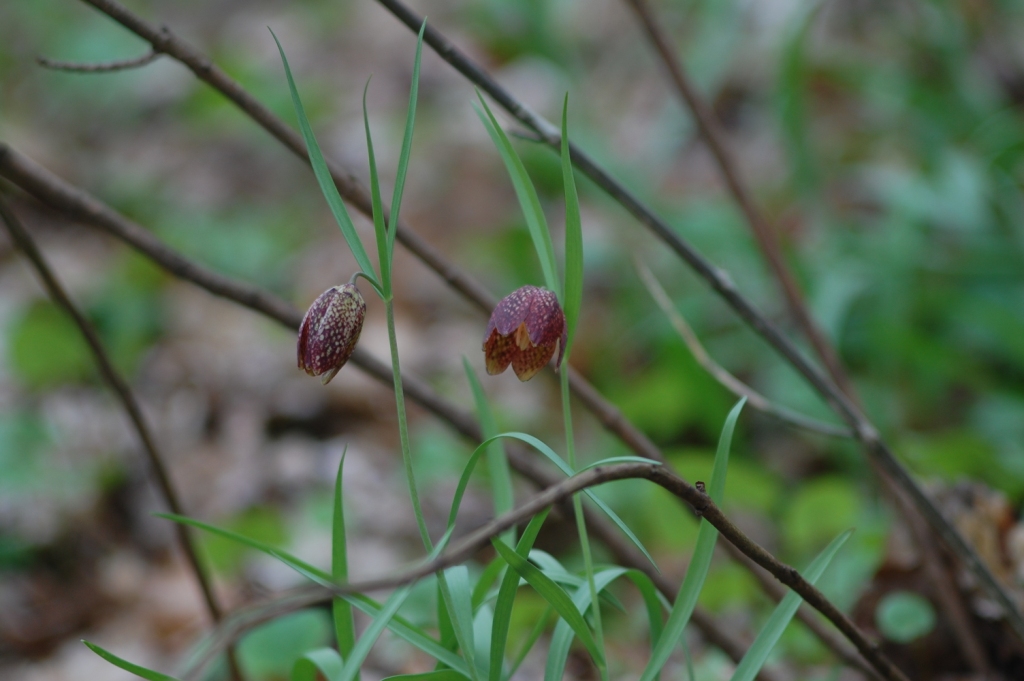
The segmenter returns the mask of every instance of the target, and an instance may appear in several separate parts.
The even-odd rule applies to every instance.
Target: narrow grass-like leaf
[[[500,442],[493,442],[487,448],[487,459],[495,514],[496,518],[512,510],[514,505],[513,487],[510,469],[504,449]],[[477,376],[467,359],[463,356],[463,365],[474,399],[475,408],[484,438],[489,439],[495,437],[498,433],[497,423],[489,402]],[[511,528],[500,535],[503,541],[511,545],[515,542],[515,528]]]
[[[88,641],[83,640],[84,644],[95,653],[112,664],[124,670],[149,681],[179,681],[174,677],[160,673],[132,663],[125,660]]]
[[[742,659],[732,676],[731,681],[752,681],[758,673],[802,602],[802,598],[795,591],[789,591],[775,609]],[[805,579],[812,584],[816,583],[834,557],[852,533],[852,530],[847,530],[835,538],[812,562],[802,574]]]
[[[547,627],[550,618],[554,610],[552,606],[548,605],[540,618],[538,618],[530,632],[527,636],[511,664],[509,670],[503,679],[508,679],[515,675],[516,672],[530,651]]]
[[[648,615],[649,631],[652,651],[657,644],[662,634],[663,628],[663,621],[662,612],[667,609],[662,602],[662,596],[648,576],[636,569],[631,569],[626,573],[626,577],[631,580],[640,592]]]
[[[463,655],[472,670],[476,662],[476,646],[474,640],[474,623],[472,603],[472,589],[470,584],[467,566],[459,565],[444,570],[443,577],[447,585],[448,591],[446,602],[449,606],[455,633]]]
[[[274,557],[318,584],[329,587],[334,584],[330,574],[282,550],[232,531],[190,518],[173,514],[157,513],[156,516],[183,524],[192,526],[228,539],[233,540]]]
[[[329,574],[284,551],[237,533],[186,517],[169,514],[155,514],[156,516],[196,527],[238,542],[278,559],[312,581],[328,587],[332,586],[333,582]],[[468,674],[468,669],[463,660],[423,633],[419,628],[398,617],[391,620],[389,626],[396,635],[447,665]],[[348,594],[341,597],[354,606],[373,617],[381,613],[383,606],[372,599],[358,594]],[[443,550],[453,533],[449,529],[442,537],[425,561],[429,561]]]
[[[336,681],[351,681],[355,678],[372,647],[392,618],[411,593],[412,585],[407,585],[396,590],[388,599],[355,644],[349,657],[345,660],[343,668],[336,678]]]
[[[454,652],[458,647],[458,641],[450,613],[446,604],[440,580],[437,580],[436,587],[436,599],[437,607],[438,627],[441,645],[447,649]]]
[[[639,539],[618,515],[590,489],[586,489],[582,492],[617,526],[657,569],[657,566],[653,558]],[[507,432],[495,437],[518,439],[536,449],[546,457],[568,476],[574,475],[573,469],[556,453],[547,445],[535,437],[521,432]],[[632,461],[638,460],[644,462],[659,465],[657,461],[628,457],[613,457],[613,459],[626,459]],[[591,467],[604,463],[605,459],[587,467]]]
[[[386,301],[392,297],[391,257],[388,248],[388,238],[385,224],[379,180],[368,116],[366,101],[370,80],[368,79],[364,89],[362,103],[370,176],[372,216],[380,270],[380,281]]]
[[[467,677],[459,672],[448,669],[416,674],[406,674],[386,677],[383,681],[469,681]]]
[[[473,620],[473,638],[475,646],[475,657],[480,673],[480,678],[487,678],[488,670],[488,658],[491,645],[494,613],[491,607],[487,604],[483,604],[476,613]]]
[[[535,188],[522,162],[504,131],[478,91],[478,98],[486,114],[477,109],[477,113],[492,139],[502,158],[511,179],[539,259],[547,287],[557,295],[560,301],[565,297],[560,281],[550,232]]]
[[[568,94],[566,94],[562,115],[561,161],[565,203],[565,294],[563,304],[567,327],[567,355],[572,345],[581,307],[583,287],[583,248],[582,229],[579,202],[570,155],[567,120]]]
[[[394,246],[403,192],[410,158],[418,96],[418,90],[420,71],[423,36],[426,28],[426,20],[424,20],[418,35],[407,114],[402,146],[398,163],[390,214],[390,222],[387,237],[387,249],[389,260],[393,258]]]
[[[396,635],[450,668],[468,676],[468,669],[464,660],[427,635],[418,627],[399,616],[395,616],[389,624],[389,629]],[[382,605],[369,597],[358,594],[344,596],[353,606],[372,617],[380,613],[382,609]]]
[[[370,650],[377,639],[393,618],[412,590],[414,584],[409,584],[398,589],[390,596],[356,643],[349,657],[345,660],[343,668],[336,681],[352,681],[356,676]],[[448,542],[452,532],[447,532],[428,555],[427,560],[432,560],[441,554]]]
[[[593,637],[583,616],[563,588],[554,582],[510,547],[495,538],[492,543],[500,554],[519,575],[525,579],[536,592],[555,608],[561,618],[567,622],[590,653],[596,664],[600,667],[604,666],[604,659],[600,649]]]
[[[495,557],[487,566],[478,578],[474,588],[472,597],[474,610],[487,600],[491,589],[494,584],[502,574],[506,564],[500,557]]]
[[[716,504],[720,504],[723,497],[731,446],[736,423],[741,412],[747,401],[745,397],[740,399],[727,416],[719,441],[713,466],[711,481],[708,487],[708,494]]]
[[[317,681],[321,678],[333,681],[338,678],[343,666],[342,658],[337,651],[332,648],[321,648],[304,653],[293,665],[291,676],[291,681]]]
[[[696,603],[709,569],[719,531],[703,518],[700,523],[696,545],[682,585],[661,636],[639,681],[653,681],[658,675],[682,636]],[[726,420],[719,442],[708,492],[715,503],[720,503],[724,489],[732,438],[736,422],[745,402],[743,398],[731,411]]]
[[[516,571],[510,569],[504,574],[495,604],[491,635],[489,681],[501,681],[503,663],[514,601],[520,578]],[[546,509],[533,517],[525,530],[516,547],[515,552],[524,559],[528,555],[550,510]]]
[[[348,581],[347,558],[347,543],[343,503],[343,489],[342,484],[344,463],[347,452],[347,446],[342,454],[335,482],[332,521],[332,561],[331,576],[335,582],[342,583]],[[349,656],[355,641],[355,631],[351,606],[343,599],[335,597],[332,603],[332,612],[335,628],[338,649],[343,659]]]
[[[559,681],[563,678],[565,666],[567,660],[574,634],[573,630],[564,619],[556,625],[549,648],[545,670],[545,681]],[[594,578],[595,589],[599,593],[605,589],[611,582],[629,571],[625,568],[611,568],[595,573]],[[586,612],[593,602],[589,584],[584,582],[573,594],[572,599],[577,608],[582,612]]]
[[[322,192],[361,270],[380,293],[382,288],[376,277],[375,271],[350,218],[331,175],[319,145],[316,140],[300,99],[285,53],[276,36],[271,32],[280,53],[301,133],[305,141],[311,165]]]

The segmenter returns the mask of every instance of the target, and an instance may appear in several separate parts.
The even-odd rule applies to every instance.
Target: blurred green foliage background
[[[1014,509],[1024,498],[1024,4],[1010,0],[661,1],[652,4],[725,130],[743,173],[775,227],[817,319],[837,346],[868,412],[910,468],[925,481],[978,481],[1004,494]],[[343,442],[368,461],[352,475],[374,493],[355,494],[352,513],[367,572],[412,558],[415,535],[404,510],[390,396],[349,368],[326,390],[295,372],[292,338],[270,324],[195,291],[94,232],[69,222],[2,185],[142,396],[194,514],[323,559],[324,494]],[[322,289],[347,279],[353,266],[309,172],[227,102],[167,57],[137,71],[103,75],[68,75],[39,68],[33,57],[102,62],[142,54],[146,45],[98,12],[73,0],[38,0],[0,4],[0,139],[109,203],[200,263],[270,289],[304,308]],[[155,661],[184,651],[202,622],[199,605],[166,614],[151,590],[174,587],[191,597],[187,573],[171,557],[168,529],[146,514],[158,508],[128,428],[101,383],[72,325],[43,295],[6,240],[0,256],[0,588],[19,606],[0,617],[0,675],[21,681],[81,669],[81,659],[61,645],[89,630],[117,641],[133,618],[149,618],[132,640]],[[412,5],[474,55],[523,100],[553,120],[568,90],[572,134],[798,339],[754,242],[631,14],[615,0],[429,0]],[[573,363],[655,441],[688,480],[706,479],[719,429],[734,399],[698,366],[645,291],[634,272],[634,257],[653,267],[716,360],[773,400],[819,418],[830,419],[827,407],[670,253],[588,182],[581,180],[587,285]],[[327,151],[366,178],[358,94],[372,73],[369,106],[384,177],[394,174],[414,39],[370,0],[240,3],[229,0],[131,1],[132,10],[187,37],[280,116],[294,120],[267,24],[287,48],[310,116]],[[825,593],[850,609],[885,557],[893,519],[857,447],[800,432],[748,411],[740,423],[724,508],[781,558],[801,566],[843,528],[859,529],[823,581]],[[471,110],[472,87],[427,53],[405,212],[413,228],[501,295],[541,277],[505,171]],[[405,254],[397,294],[404,363],[452,399],[472,404],[459,367],[464,353],[482,373],[479,343],[485,321]],[[669,497],[632,481],[601,490],[653,549],[665,572],[680,574],[697,531]],[[253,635],[240,650],[254,679],[282,678],[293,650],[322,643],[329,622],[305,612]],[[486,381],[505,428],[531,432],[561,446],[553,382]],[[442,509],[470,448],[424,413],[415,413],[415,446],[429,489]],[[755,628],[768,604],[746,572],[724,561],[713,570],[701,602],[740,625]],[[233,603],[289,581],[235,547],[208,540],[208,559]],[[558,157],[524,140],[518,145],[554,225],[563,218]],[[582,414],[578,448],[587,460],[626,452]],[[785,637],[781,656],[808,665],[828,658],[804,631]],[[379,357],[386,354],[381,311],[372,309],[363,343]],[[408,617],[428,617],[430,594],[410,601]],[[914,603],[898,603],[911,625],[927,620]],[[78,583],[101,594],[71,608]],[[377,665],[409,655],[393,640]],[[711,678],[722,659],[707,652],[699,668]]]

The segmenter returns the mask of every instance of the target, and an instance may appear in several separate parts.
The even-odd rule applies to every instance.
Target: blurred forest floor
[[[692,76],[713,105],[759,204],[775,224],[816,317],[837,346],[869,413],[913,471],[930,483],[1008,584],[1024,586],[1024,540],[1016,522],[1024,487],[1024,4],[1010,0],[770,2],[653,2]],[[13,204],[138,391],[191,515],[278,544],[319,565],[329,560],[330,490],[343,448],[352,578],[380,576],[419,556],[416,526],[405,496],[391,392],[348,366],[327,388],[295,369],[294,337],[263,318],[170,277],[131,251],[12,192]],[[198,591],[174,541],[135,439],[72,326],[49,300],[10,243],[0,241],[0,677],[14,681],[128,678],[80,645],[85,637],[149,667],[172,670],[208,624]],[[116,74],[69,74],[42,69],[34,57],[91,62],[137,56],[148,46],[90,7],[71,0],[0,3],[0,140],[116,207],[182,251],[217,270],[265,286],[304,309],[324,289],[347,280],[355,266],[308,169],[221,97],[169,58]],[[572,136],[732,276],[739,288],[796,336],[756,246],[631,13],[616,0],[430,0],[412,4],[522,100],[554,121],[568,91]],[[826,406],[655,239],[589,183],[581,182],[587,283],[573,364],[661,446],[688,480],[706,477],[720,425],[734,399],[699,368],[640,283],[633,258],[650,264],[715,358],[772,400],[826,420]],[[331,155],[367,178],[360,94],[372,73],[367,103],[383,178],[394,177],[412,62],[414,37],[375,2],[355,2],[131,1],[132,10],[190,40],[286,121],[295,121],[270,26],[286,49],[318,138]],[[858,529],[821,588],[869,628],[876,627],[874,606],[888,590],[912,590],[917,563],[856,446],[796,431],[749,410],[742,419],[724,507],[764,546],[798,566],[843,528]],[[541,279],[510,182],[471,106],[475,90],[433,54],[425,50],[416,133],[403,213],[413,229],[500,294]],[[484,318],[399,247],[396,289],[402,367],[468,408],[472,403],[461,365],[464,355],[481,375]],[[681,576],[697,531],[668,497],[621,483],[602,491],[652,549],[664,573]],[[439,529],[470,446],[444,425],[413,408],[413,444],[429,520]],[[294,654],[329,638],[327,611],[306,611],[251,635],[239,650],[251,680],[286,678]],[[205,536],[203,550],[225,603],[237,605],[301,582],[285,567]],[[484,382],[505,426],[562,443],[554,381],[519,384],[510,372]],[[724,561],[714,567],[700,601],[739,629],[756,629],[769,605],[743,569]],[[555,225],[563,221],[558,157],[524,140],[518,145]],[[817,679],[829,673],[828,656],[796,625],[784,636],[781,657]],[[369,660],[379,675],[422,670],[426,660],[386,635]],[[626,452],[581,411],[577,447],[585,461]],[[937,626],[900,650],[929,679],[950,668],[921,656],[949,635]],[[360,345],[384,360],[388,352],[383,309],[372,300]],[[619,657],[642,656],[635,624],[624,617],[609,624]],[[460,534],[488,520],[491,506],[482,486],[464,503]],[[573,562],[571,526],[555,524],[539,545]],[[709,649],[696,657],[701,678],[718,678],[728,659]],[[433,596],[426,588],[404,606],[406,617],[427,617]],[[355,217],[365,240],[373,226]],[[532,659],[522,678],[541,673]]]

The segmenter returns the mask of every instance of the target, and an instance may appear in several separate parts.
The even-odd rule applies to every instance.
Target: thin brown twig
[[[695,119],[700,135],[710,150],[728,189],[747,221],[794,318],[839,389],[853,401],[858,402],[854,387],[833,345],[814,321],[802,293],[783,256],[776,231],[757,206],[745,182],[716,117],[690,80],[677,53],[646,0],[624,0],[634,11],[684,103]],[[985,672],[989,669],[979,637],[966,614],[951,573],[939,558],[931,542],[926,519],[886,471],[873,463],[873,468],[893,495],[896,503],[902,510],[915,541],[926,562],[926,574],[933,583],[940,607],[949,619],[957,642],[965,658],[975,671]]]
[[[48,69],[76,73],[108,73],[133,69],[145,66],[158,59],[162,55],[153,49],[145,54],[135,58],[99,63],[84,63],[54,60],[38,55],[36,59],[39,65]]]
[[[302,315],[300,311],[277,297],[256,287],[232,279],[192,262],[164,244],[147,230],[124,217],[87,193],[68,184],[0,142],[0,174],[47,205],[87,224],[93,225],[124,241],[172,273],[201,287],[213,294],[238,303],[294,329],[300,325]],[[620,563],[634,567],[648,575],[663,594],[674,601],[677,587],[671,583],[601,515],[585,507],[587,523]],[[407,395],[475,443],[482,440],[481,430],[472,416],[439,396],[423,382],[411,376],[402,376]],[[720,648],[736,661],[742,658],[747,646],[717,622],[712,615],[698,607],[693,614],[693,621],[711,644]],[[507,447],[510,464],[520,474],[542,488],[557,483],[559,478],[521,447]],[[392,385],[392,367],[357,348],[350,361],[386,385]],[[766,681],[776,678],[771,670],[763,668],[758,677]],[[842,649],[836,649],[837,654],[843,660]]]
[[[145,453],[164,501],[171,512],[180,515],[185,514],[181,502],[133,391],[114,366],[94,328],[71,299],[30,235],[4,199],[0,196],[0,216],[13,241],[35,270],[50,296],[70,317],[89,347],[101,375],[114,393],[128,417]],[[213,588],[200,563],[194,543],[187,528],[178,525],[176,535],[203,596],[205,604],[213,622],[219,622],[224,616],[213,592]],[[233,650],[229,650],[229,661],[233,679],[242,679]]]
[[[739,317],[802,375],[807,382],[852,429],[868,457],[904,491],[934,532],[977,578],[983,589],[999,606],[1019,640],[1024,643],[1024,615],[974,549],[937,507],[898,459],[874,426],[851,399],[825,374],[807,359],[789,339],[739,291],[726,272],[709,261],[632,193],[574,144],[569,142],[573,165],[667,244]],[[514,97],[456,47],[433,26],[428,25],[423,40],[441,57],[487,94],[518,121],[540,135],[548,146],[558,152],[561,143],[559,129]],[[377,0],[411,30],[418,32],[423,20],[398,0]]]
[[[689,504],[697,515],[707,520],[730,542],[757,564],[796,592],[810,605],[823,614],[839,628],[883,677],[893,681],[907,681],[906,677],[854,623],[842,613],[812,584],[804,579],[796,569],[780,561],[744,534],[731,522],[705,493],[687,483],[660,464],[650,463],[623,463],[592,468],[545,489],[515,509],[489,522],[468,535],[438,557],[390,577],[346,584],[322,585],[324,595],[344,595],[385,590],[408,584],[453,565],[463,563],[500,533],[582,490],[612,481],[627,479],[645,479],[655,483]]]
[[[190,68],[195,75],[220,91],[301,158],[306,159],[303,143],[297,133],[271,114],[269,110],[223,73],[202,54],[177,37],[167,27],[157,30],[112,0],[86,0],[151,43],[154,49],[174,57]],[[576,372],[570,369],[570,383],[576,396],[596,415],[600,422],[639,454],[661,460],[661,451]],[[450,285],[486,311],[494,304],[494,298],[486,290],[400,223],[396,236],[410,251],[442,276]],[[339,191],[358,209],[369,215],[370,202],[367,194],[352,174],[328,162]],[[723,644],[730,643],[726,637],[717,637]],[[708,636],[715,640],[716,634],[712,631]]]
[[[725,137],[714,114],[697,91],[680,63],[674,48],[654,17],[645,0],[624,0],[635,12],[678,92],[695,119],[699,133],[714,157],[728,190],[743,214],[782,292],[791,314],[807,337],[835,383],[848,395],[853,395],[852,385],[842,368],[834,349],[811,317],[799,287],[786,264],[774,228],[757,207],[741,177],[737,164],[725,141]]]
[[[828,436],[852,438],[853,434],[850,429],[808,417],[776,404],[741,381],[716,362],[707,352],[683,315],[676,309],[667,293],[647,266],[637,261],[636,266],[638,274],[651,296],[667,317],[686,345],[697,362],[721,385],[738,397],[746,397],[750,406],[798,428]]]

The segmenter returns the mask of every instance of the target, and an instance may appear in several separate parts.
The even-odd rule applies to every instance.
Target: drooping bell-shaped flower
[[[493,311],[485,333],[483,347],[485,354],[487,372],[492,375],[503,373],[510,364],[520,381],[527,381],[537,373],[551,360],[557,347],[559,353],[556,366],[561,364],[567,340],[567,328],[564,314],[554,293],[549,290],[528,285],[518,289],[500,301]]]
[[[318,297],[306,312],[300,327],[297,347],[298,367],[311,376],[320,376],[324,385],[334,378],[353,353],[364,323],[366,308],[365,301],[353,283],[330,288]]]

